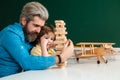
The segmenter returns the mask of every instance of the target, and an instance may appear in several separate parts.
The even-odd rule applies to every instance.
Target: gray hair
[[[31,2],[27,3],[23,8],[20,16],[20,20],[21,22],[21,18],[24,17],[25,17],[27,21],[29,21],[33,20],[34,16],[38,16],[42,19],[46,21],[47,20],[49,16],[48,11],[45,7],[45,5],[44,7],[41,3],[37,2]]]

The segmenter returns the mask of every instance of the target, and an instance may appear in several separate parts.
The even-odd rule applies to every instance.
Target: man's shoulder
[[[11,25],[9,25],[2,30],[1,29],[1,33],[10,32],[16,33],[17,34],[21,34],[22,31],[23,33],[22,28],[22,27],[20,23],[15,23]]]
[[[15,23],[11,25],[8,25],[6,28],[6,30],[11,31],[17,32],[22,30],[22,27],[20,23]]]
[[[21,24],[19,23],[15,23],[11,25],[9,25],[2,30],[1,29],[0,35],[4,36],[10,34],[8,35],[12,35],[9,33],[14,33],[14,34],[19,36],[23,38],[24,38],[24,36]]]

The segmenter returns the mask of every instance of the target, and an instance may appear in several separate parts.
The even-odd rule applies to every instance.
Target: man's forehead
[[[33,19],[34,24],[41,25],[39,26],[44,26],[45,22],[45,20],[44,20],[39,17],[35,16]]]

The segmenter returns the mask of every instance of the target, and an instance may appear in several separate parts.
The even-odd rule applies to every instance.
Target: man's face
[[[23,26],[23,29],[25,34],[25,38],[28,42],[32,42],[35,41],[35,40],[40,32],[42,27],[44,26],[45,22],[45,21],[36,16],[35,16],[33,20],[31,21],[30,21]]]

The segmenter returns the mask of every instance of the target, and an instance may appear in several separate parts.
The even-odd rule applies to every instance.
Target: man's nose
[[[41,28],[38,27],[38,29],[37,27],[35,31],[38,33],[40,33],[41,29]]]

